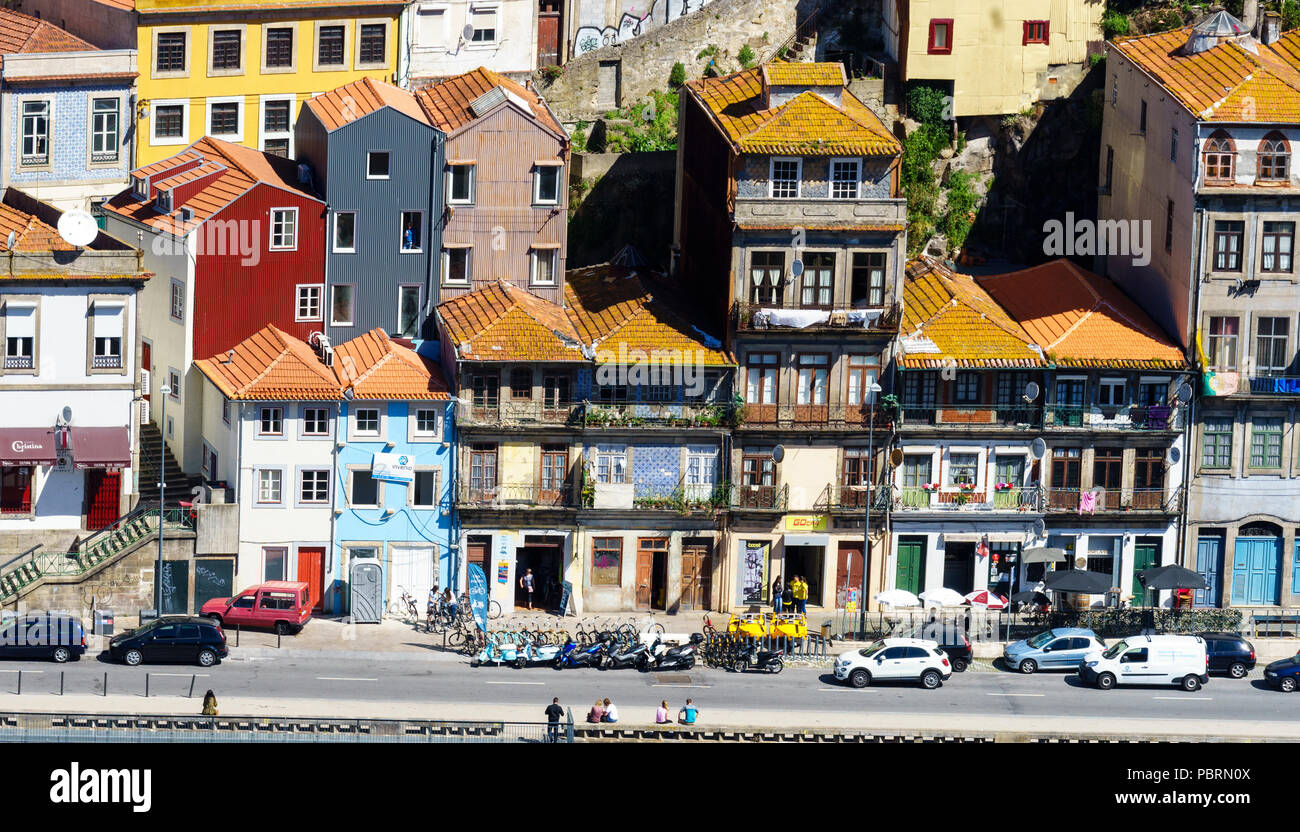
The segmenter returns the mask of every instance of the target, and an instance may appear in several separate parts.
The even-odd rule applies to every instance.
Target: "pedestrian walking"
[[[794,598],[798,613],[806,615],[806,608],[809,590],[808,584],[803,576],[796,576],[792,589]]]
[[[601,699],[597,699],[594,704],[587,717],[587,723],[602,723],[605,712]]]
[[[544,710],[548,720],[547,733],[547,741],[550,743],[558,743],[560,720],[563,715],[564,710],[559,703],[558,697],[554,697],[550,705]]]
[[[209,689],[204,696],[201,714],[207,716],[218,716],[218,705],[217,700],[213,691]]]
[[[604,712],[602,721],[609,723],[618,723],[619,717],[617,707],[613,704],[609,698],[604,698],[603,705]]]
[[[535,580],[531,568],[527,568],[525,574],[520,580],[520,587],[526,590],[527,594],[527,610],[533,610],[532,604],[535,585]]]
[[[655,720],[656,724],[666,724],[669,722],[668,709],[668,704],[666,700],[662,700],[660,706],[657,710]]]
[[[779,573],[772,585],[772,601],[775,613],[779,613],[783,612],[782,599],[783,586]]]
[[[791,583],[788,581],[782,590],[782,607],[794,612],[794,595]],[[777,612],[782,611],[779,608]]]
[[[679,710],[678,719],[680,723],[688,725],[695,724],[699,711],[693,704],[693,700],[688,698],[683,707]]]

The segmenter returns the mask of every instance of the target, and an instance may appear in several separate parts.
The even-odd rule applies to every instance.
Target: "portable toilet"
[[[380,623],[383,612],[383,572],[380,560],[376,558],[358,558],[351,562],[349,570],[350,602],[351,618],[353,623]]]

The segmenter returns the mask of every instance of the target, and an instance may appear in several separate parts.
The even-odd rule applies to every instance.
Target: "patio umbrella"
[[[926,606],[960,606],[967,600],[960,592],[947,588],[939,588],[922,592],[918,597]]]
[[[1177,565],[1168,565],[1144,570],[1138,573],[1138,578],[1141,584],[1148,590],[1204,589],[1209,586],[1204,578],[1198,573]]]
[[[876,595],[875,599],[879,604],[894,607],[915,607],[922,606],[921,600],[915,595],[907,591],[899,589],[894,589],[882,592]]]
[[[1068,592],[1087,594],[1104,594],[1112,587],[1112,579],[1110,575],[1082,570],[1070,570],[1059,570],[1048,573],[1045,577],[1044,582],[1046,588],[1053,591]]]
[[[1021,562],[1025,564],[1036,563],[1052,563],[1062,561],[1067,559],[1067,554],[1063,549],[1054,547],[1026,548],[1021,558]]]
[[[1045,594],[1037,591],[1028,590],[1015,593],[1010,597],[1010,601],[1021,604],[1027,604],[1046,603],[1049,599]]]
[[[965,597],[965,602],[973,606],[982,606],[990,609],[999,610],[1004,609],[1007,605],[1007,599],[986,589],[968,593]]]

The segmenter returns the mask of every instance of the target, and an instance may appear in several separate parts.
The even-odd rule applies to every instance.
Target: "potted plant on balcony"
[[[974,483],[964,482],[956,483],[957,489],[955,500],[956,504],[960,506],[966,505],[974,491],[975,487]]]
[[[734,428],[740,426],[745,421],[746,411],[744,396],[737,394],[733,398],[731,413],[730,412],[729,426]]]
[[[596,479],[593,466],[590,460],[584,460],[584,473],[581,491],[582,508],[590,508],[594,507],[596,488],[595,490]]]

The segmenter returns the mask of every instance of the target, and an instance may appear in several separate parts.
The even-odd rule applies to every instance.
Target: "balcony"
[[[896,488],[892,503],[894,511],[986,511],[1009,512],[1042,512],[1042,490],[1034,486],[988,491],[962,491],[954,487],[923,488],[918,486]]]
[[[631,427],[676,428],[694,427],[713,428],[734,426],[735,407],[729,402],[697,402],[643,402],[585,403],[580,414],[580,424],[587,428],[614,428]]]
[[[1047,428],[1116,431],[1177,431],[1182,429],[1183,407],[1176,405],[1128,405],[1113,407],[1100,406],[1053,405],[1046,406],[1043,424]]]
[[[96,355],[92,357],[92,369],[120,369],[122,366],[122,359],[120,355]]]
[[[962,404],[947,403],[935,405],[909,405],[905,403],[902,408],[901,426],[910,428],[939,425],[958,427],[973,430],[1001,430],[1040,427],[1042,423],[1042,411],[1040,407],[1020,404]]]
[[[513,509],[568,508],[575,507],[572,486],[566,483],[558,488],[546,488],[533,484],[499,484],[489,487],[472,487],[469,483],[462,482],[458,497],[458,506],[463,509],[487,509],[504,510]]]
[[[15,369],[32,369],[34,365],[32,356],[11,355],[4,358],[4,367],[6,370]]]
[[[632,507],[639,510],[674,512],[684,514],[699,512],[711,512],[727,506],[730,489],[729,484],[698,483],[686,483],[683,478],[673,485],[637,483],[633,485]]]
[[[1111,489],[1082,490],[1078,488],[1070,489],[1046,489],[1046,510],[1050,513],[1073,513],[1084,514],[1126,512],[1153,514],[1178,514],[1181,510],[1184,489],[1180,486],[1175,488]],[[1092,507],[1087,507],[1084,502],[1084,494],[1094,494]]]
[[[833,483],[827,485],[815,504],[815,508],[820,511],[845,512],[863,512],[870,506],[871,511],[881,512],[887,510],[889,506],[891,489],[889,485],[877,486],[867,486],[863,485],[847,486]]]
[[[848,230],[865,226],[879,226],[883,229],[905,226],[907,221],[907,200],[887,198],[847,200],[751,198],[737,196],[732,219],[743,229],[815,228],[819,230],[833,230],[838,227]]]
[[[517,427],[524,428],[532,426],[551,427],[577,426],[581,424],[582,403],[573,402],[538,401],[525,399],[502,401],[485,404],[457,404],[457,421],[459,426],[474,427]]]
[[[733,306],[733,320],[737,329],[743,331],[790,330],[794,329],[805,330],[827,329],[839,332],[856,330],[871,333],[887,334],[897,332],[901,318],[901,305],[868,307],[803,304],[787,299],[776,303],[737,302]]]
[[[1271,396],[1300,396],[1300,377],[1294,376],[1261,376],[1249,376],[1249,391],[1250,395]]]
[[[874,414],[874,430],[881,431],[893,430],[893,416],[878,405],[874,410],[870,406],[834,404],[812,405],[770,404],[743,404],[735,418],[736,426],[748,429],[834,429],[869,430]]]
[[[740,484],[730,487],[730,503],[732,508],[739,509],[778,511],[785,511],[788,506],[788,496],[789,488],[788,484],[780,486],[770,485],[748,485]]]

